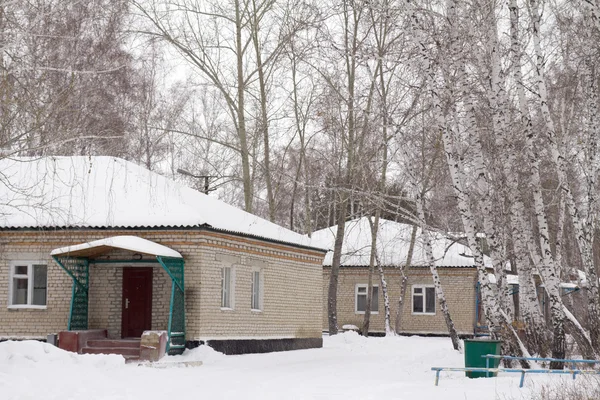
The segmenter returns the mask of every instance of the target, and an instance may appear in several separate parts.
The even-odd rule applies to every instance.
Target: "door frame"
[[[152,307],[153,285],[153,280],[154,276],[153,272],[154,268],[147,266],[140,267],[136,266],[128,266],[122,268],[122,284],[121,297],[122,301],[121,308],[121,338],[133,337],[128,335],[125,335],[126,327],[128,327],[129,321],[129,313],[126,312],[126,278],[125,276],[131,272],[142,272],[148,274],[150,279],[144,295],[145,301],[144,313],[146,317],[145,320],[145,324],[148,330],[150,330],[152,326]],[[128,328],[126,333],[129,333]]]

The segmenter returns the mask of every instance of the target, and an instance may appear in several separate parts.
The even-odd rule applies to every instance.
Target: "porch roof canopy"
[[[176,258],[183,258],[179,252],[149,240],[134,236],[124,235],[122,236],[116,236],[75,245],[68,246],[55,249],[51,252],[51,256],[86,257],[91,257],[98,256],[111,250],[117,248],[143,254],[157,256]]]

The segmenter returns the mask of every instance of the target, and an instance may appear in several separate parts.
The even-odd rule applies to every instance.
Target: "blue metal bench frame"
[[[489,360],[491,359],[522,360],[532,361],[555,362],[562,362],[566,364],[573,364],[571,369],[575,370],[578,363],[591,364],[595,364],[600,363],[600,360],[571,359],[540,358],[532,357],[521,357],[500,355],[489,354],[480,356],[483,358],[486,358],[486,368],[489,368]]]
[[[580,370],[575,368],[577,363],[592,364],[600,363],[600,360],[557,359],[549,358],[521,357],[494,355],[489,354],[481,356],[486,359],[486,368],[480,367],[467,367],[463,368],[457,367],[432,367],[431,370],[436,371],[435,386],[438,386],[440,374],[441,371],[479,372],[483,372],[487,374],[492,373],[504,372],[511,373],[520,373],[521,377],[519,387],[522,388],[524,383],[525,374],[532,373],[561,374],[571,374],[574,380],[577,375],[600,375],[600,371],[596,370]],[[572,364],[572,369],[562,370],[538,369],[501,368],[489,368],[489,359],[505,359],[518,360],[541,361],[552,361],[563,362],[566,364]]]

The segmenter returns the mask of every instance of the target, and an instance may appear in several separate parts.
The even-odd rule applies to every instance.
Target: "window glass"
[[[416,289],[415,287],[415,293],[413,296],[413,312],[416,313],[422,313],[423,311],[423,296],[419,294]]]
[[[361,312],[365,312],[366,308],[366,302],[367,298],[366,293],[364,294],[360,294],[360,290],[359,293],[356,297],[356,311]]]
[[[378,302],[379,298],[378,291],[379,288],[377,286],[373,286],[372,302],[371,307],[371,311],[374,312],[378,312]]]
[[[15,266],[14,269],[14,274],[17,275],[27,275],[28,273],[28,266]]]
[[[9,305],[20,306],[46,306],[47,302],[47,266],[43,264],[19,261],[18,264],[12,264],[11,268],[12,274],[12,279],[10,283],[10,292]]]
[[[231,308],[230,299],[231,274],[231,267],[223,267],[222,270],[222,300],[221,307],[226,308]]]
[[[28,278],[13,278],[12,299],[12,305],[28,305]]]
[[[435,303],[436,299],[435,292],[435,288],[431,287],[427,287],[426,290],[426,307],[425,312],[430,313],[435,313]]]
[[[412,288],[413,292],[413,313],[418,314],[420,313],[435,314],[435,307],[436,301],[435,288],[432,286],[420,286]]]
[[[367,298],[367,285],[361,285],[356,287],[356,294],[355,298],[356,304],[356,312],[361,312],[361,313],[365,312],[366,308]],[[373,286],[373,295],[371,305],[371,312],[378,312],[378,286]]]
[[[33,294],[32,305],[46,305],[47,283],[47,269],[46,265],[33,265]]]
[[[261,309],[260,304],[260,272],[258,271],[254,271],[252,275],[253,279],[252,280],[252,301],[251,308],[257,310]]]

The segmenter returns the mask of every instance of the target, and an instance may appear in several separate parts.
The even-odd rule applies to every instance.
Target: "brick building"
[[[479,325],[477,298],[477,273],[469,247],[434,233],[432,245],[438,271],[452,318],[460,335],[474,335]],[[362,326],[365,311],[371,241],[371,229],[367,217],[346,222],[345,234],[339,275],[337,308],[339,328],[345,325]],[[421,334],[444,335],[448,332],[436,298],[430,269],[418,230],[411,265],[406,272],[407,277],[406,296],[401,315],[400,334]],[[383,267],[389,295],[392,327],[395,323],[401,286],[401,276],[399,266],[406,264],[413,225],[380,219],[377,248],[380,261]],[[370,322],[370,333],[383,333],[385,328],[383,299],[379,274],[376,267],[373,277],[374,297]],[[323,263],[323,330],[328,331],[327,299],[333,252],[328,252]],[[314,233],[312,237],[332,249],[337,225]]]
[[[109,339],[136,337],[146,330],[163,330],[168,332],[171,350],[204,342],[226,353],[260,352],[322,346],[321,322],[317,316],[322,314],[322,260],[325,253],[307,238],[174,182],[126,161],[109,157],[57,157],[36,159],[1,160],[3,177],[0,181],[0,298],[6,302],[0,309],[0,338],[40,338],[64,330],[106,330]]]

